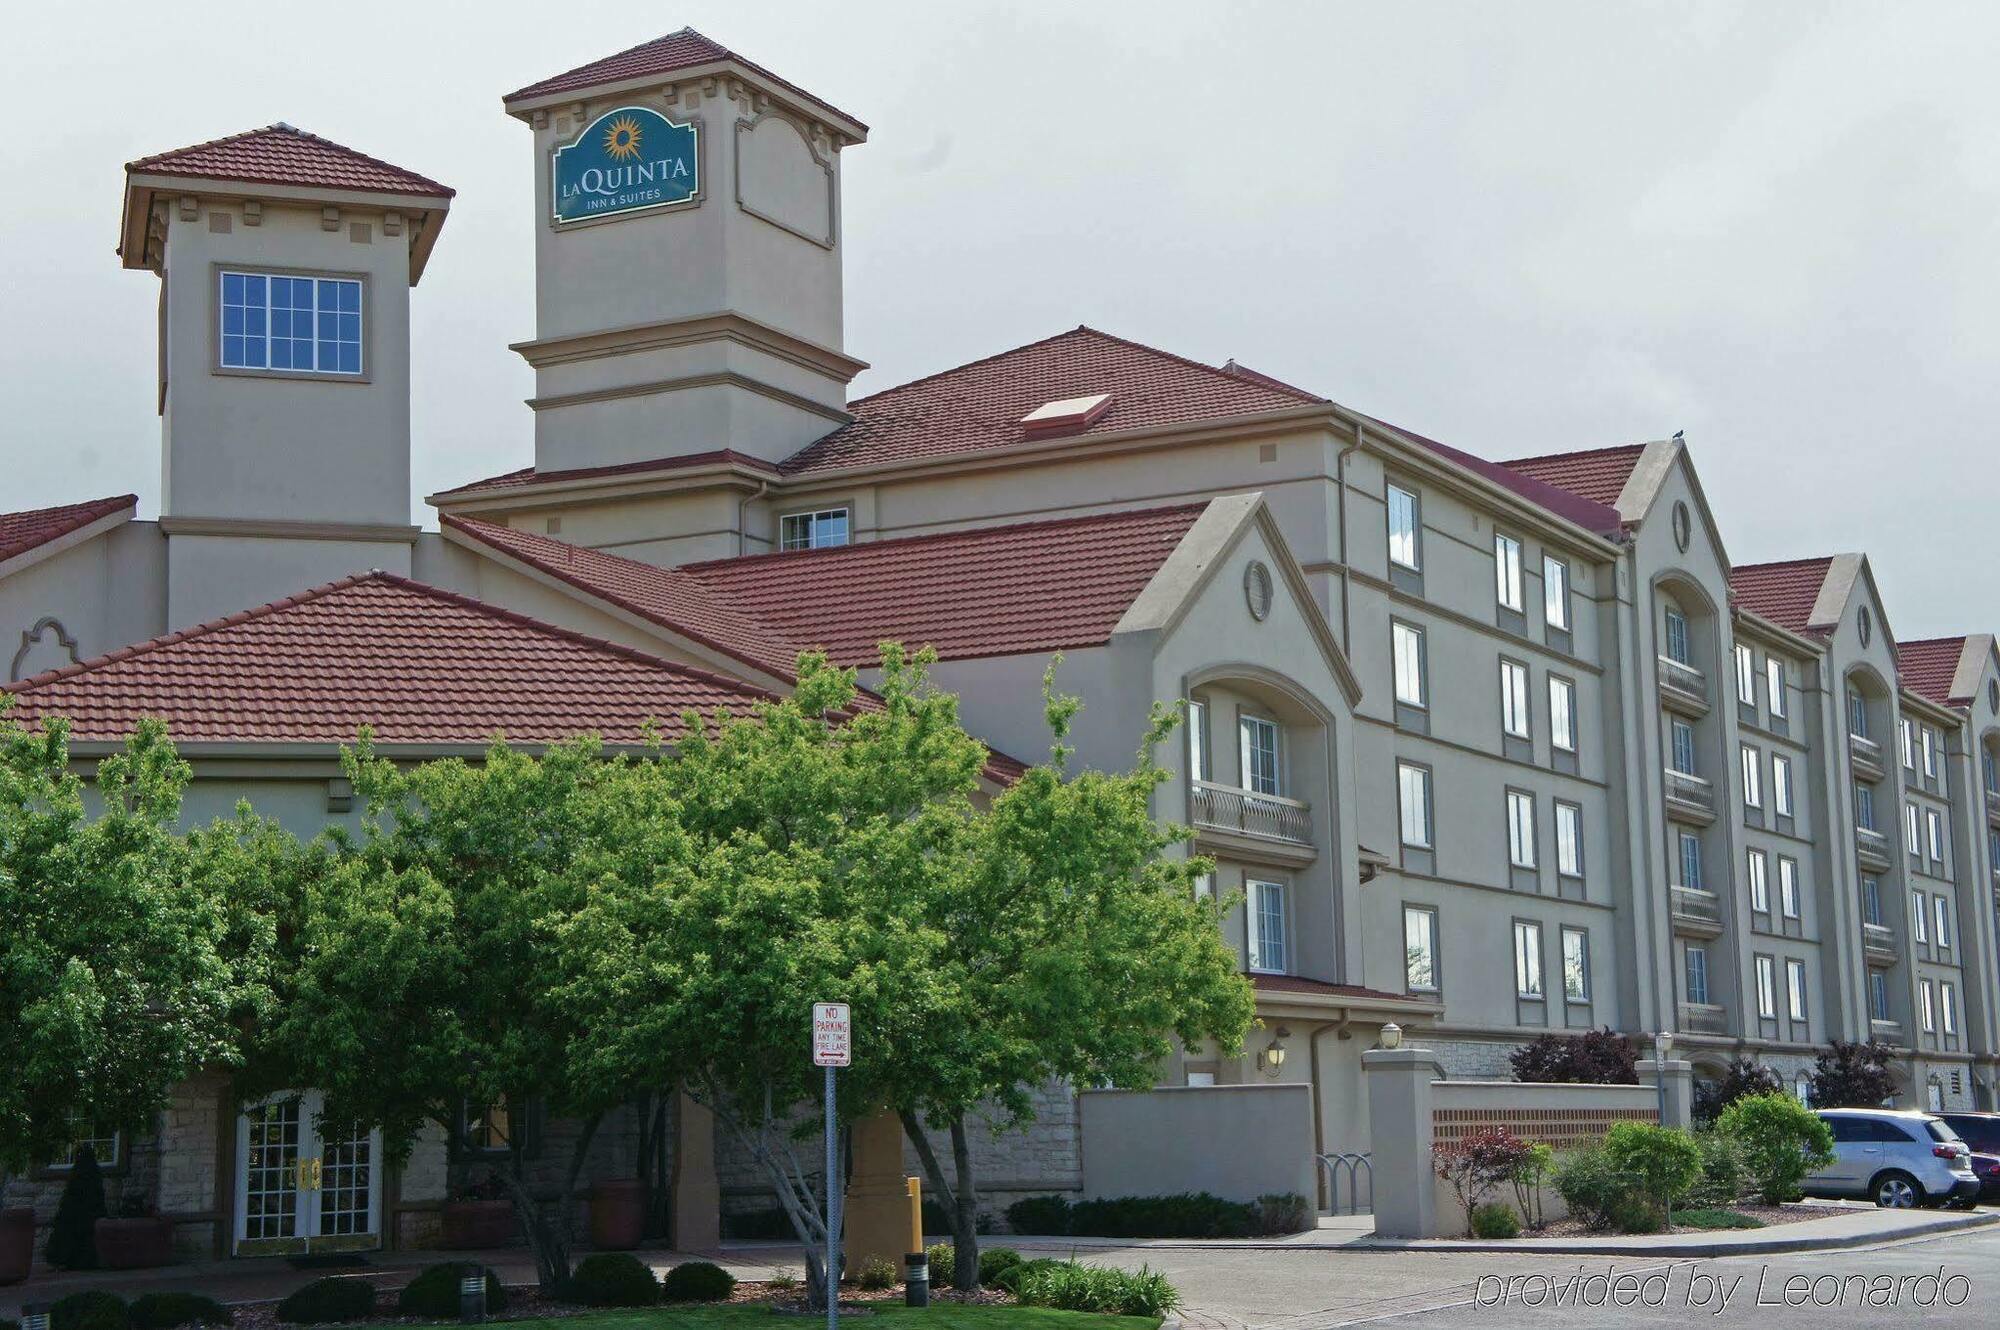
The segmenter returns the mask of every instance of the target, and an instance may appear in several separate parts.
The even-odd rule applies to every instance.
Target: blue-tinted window
[[[1679,834],[1679,852],[1681,872],[1681,886],[1700,890],[1704,887],[1701,855],[1701,843],[1695,835],[1684,832]]]
[[[225,367],[358,376],[363,372],[361,282],[356,279],[330,279],[232,272],[221,273],[220,364]]]
[[[1703,947],[1690,944],[1686,949],[1685,958],[1687,1001],[1694,1004],[1706,1004],[1708,1000],[1706,953]]]
[[[1883,925],[1883,918],[1879,879],[1872,875],[1862,877],[1862,902],[1864,923]]]
[[[1885,971],[1871,968],[1868,973],[1869,1001],[1871,1019],[1885,1021],[1890,1019],[1888,989]]]
[[[1690,664],[1690,650],[1687,619],[1679,612],[1669,608],[1665,613],[1666,645],[1669,658],[1683,665]]]
[[[1675,719],[1670,725],[1671,757],[1673,769],[1682,774],[1697,775],[1694,732],[1691,726]]]

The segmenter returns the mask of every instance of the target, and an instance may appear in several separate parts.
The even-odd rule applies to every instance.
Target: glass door
[[[280,1254],[373,1248],[380,1245],[380,1133],[339,1133],[323,1138],[318,1120],[324,1100],[317,1091],[285,1093],[246,1109],[238,1118],[235,1250],[240,1255]]]

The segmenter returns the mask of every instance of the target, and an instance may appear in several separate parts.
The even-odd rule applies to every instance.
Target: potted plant
[[[517,1225],[512,1202],[500,1180],[489,1175],[477,1181],[455,1187],[441,1210],[442,1237],[445,1248],[457,1250],[479,1249],[512,1245],[517,1235]]]
[[[599,1250],[630,1250],[639,1246],[644,1236],[647,1195],[645,1183],[637,1179],[600,1179],[593,1183],[589,1201],[589,1222],[592,1245]]]
[[[94,1227],[94,1241],[99,1267],[106,1269],[141,1269],[171,1264],[173,1257],[173,1222],[152,1212],[143,1195],[135,1194],[122,1200],[118,1216],[96,1219]]]
[[[32,1266],[35,1232],[34,1212],[29,1206],[0,1209],[0,1286],[15,1283],[27,1278]]]

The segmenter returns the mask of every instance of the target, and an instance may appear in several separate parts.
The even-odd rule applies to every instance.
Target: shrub
[[[1542,1035],[1511,1053],[1510,1062],[1517,1082],[1611,1084],[1637,1084],[1636,1059],[1630,1043],[1607,1027],[1574,1036]]]
[[[1051,1266],[1062,1263],[1052,1258],[1035,1258],[1004,1269],[993,1279],[994,1287],[1019,1297],[1021,1284],[1027,1279],[1038,1272]]]
[[[1618,1171],[1601,1143],[1569,1150],[1557,1158],[1554,1169],[1554,1185],[1572,1217],[1595,1229],[1610,1224],[1612,1207],[1629,1191],[1629,1181]]]
[[[1019,1266],[1018,1295],[1023,1304],[1066,1310],[1161,1318],[1180,1305],[1179,1294],[1163,1275],[1144,1267],[1137,1273],[1079,1264],[1075,1262],[1039,1261]]]
[[[1675,1225],[1698,1229],[1755,1229],[1764,1227],[1763,1222],[1753,1217],[1718,1208],[1694,1208],[1674,1211],[1671,1218]]]
[[[1632,1192],[1656,1207],[1663,1225],[1673,1202],[1687,1192],[1701,1174],[1701,1151],[1689,1133],[1648,1123],[1629,1121],[1613,1124],[1605,1139],[1605,1149],[1614,1167],[1628,1179]]]
[[[1229,1201],[1206,1192],[1142,1197],[1133,1196],[1077,1202],[1068,1208],[1068,1235],[1135,1238],[1193,1238],[1246,1237],[1254,1231],[1255,1212],[1251,1204]]]
[[[483,1272],[485,1279],[486,1310],[490,1316],[505,1311],[508,1296],[495,1272],[488,1268],[465,1262],[445,1262],[425,1267],[398,1295],[398,1310],[402,1315],[441,1320],[458,1319],[461,1306],[460,1282],[467,1277]]]
[[[1778,1074],[1770,1068],[1745,1058],[1738,1058],[1729,1063],[1722,1076],[1712,1081],[1699,1079],[1694,1085],[1692,1111],[1695,1122],[1701,1125],[1712,1124],[1730,1104],[1750,1095],[1779,1092],[1783,1087]]]
[[[1718,1123],[1719,1129],[1735,1139],[1763,1200],[1770,1205],[1796,1198],[1803,1176],[1832,1162],[1832,1132],[1825,1122],[1790,1096],[1782,1093],[1747,1097],[1727,1108]]]
[[[1532,1147],[1503,1128],[1496,1127],[1478,1131],[1458,1141],[1437,1146],[1432,1155],[1435,1173],[1449,1184],[1467,1217],[1469,1233],[1472,1214],[1493,1187],[1513,1176],[1530,1156]]]
[[[1484,1239],[1511,1239],[1519,1236],[1520,1222],[1515,1210],[1503,1203],[1487,1203],[1475,1207],[1470,1216],[1470,1226],[1473,1237]]]
[[[1608,1213],[1608,1221],[1611,1227],[1624,1234],[1647,1234],[1659,1232],[1665,1225],[1665,1216],[1654,1201],[1634,1190],[1629,1190],[1620,1194],[1612,1204]]]
[[[765,1282],[766,1289],[773,1292],[786,1293],[794,1291],[799,1287],[800,1281],[796,1273],[788,1268],[781,1268],[770,1275]]]
[[[145,1293],[133,1300],[129,1309],[129,1318],[133,1330],[170,1330],[183,1325],[228,1326],[233,1322],[233,1314],[217,1300],[206,1296],[183,1292]]]
[[[1536,1142],[1531,1145],[1509,1178],[1515,1192],[1520,1215],[1529,1228],[1540,1229],[1544,1224],[1541,1192],[1554,1162],[1554,1148],[1546,1143]]]
[[[720,1266],[704,1261],[694,1261],[677,1265],[669,1269],[659,1285],[659,1299],[668,1302],[719,1302],[728,1299],[736,1287],[736,1278]],[[895,1281],[895,1270],[888,1262],[879,1262],[889,1268],[889,1279],[880,1287],[886,1287]]]
[[[1690,1208],[1707,1209],[1731,1205],[1742,1197],[1747,1186],[1748,1169],[1740,1143],[1729,1133],[1719,1130],[1698,1131],[1694,1138],[1701,1155],[1701,1173],[1683,1199]]]
[[[130,1323],[127,1305],[121,1297],[103,1290],[89,1290],[68,1295],[54,1302],[50,1309],[50,1330],[128,1330]]]
[[[1010,1229],[1017,1234],[1059,1236],[1068,1234],[1071,1203],[1064,1197],[1057,1195],[1026,1197],[1008,1206],[1006,1212]]]
[[[1023,1256],[1012,1248],[997,1247],[981,1251],[980,1259],[980,1281],[982,1285],[993,1285],[1002,1273],[1023,1263]]]
[[[334,1276],[316,1280],[295,1291],[280,1302],[276,1309],[277,1319],[284,1322],[310,1324],[361,1320],[373,1315],[376,1303],[376,1288],[366,1279]]]
[[[950,1241],[929,1245],[926,1249],[930,1283],[935,1288],[948,1287],[954,1282],[956,1273],[956,1245]]]
[[[43,1253],[49,1264],[63,1270],[95,1269],[97,1265],[94,1231],[96,1220],[108,1215],[100,1166],[92,1147],[85,1145],[75,1151]]]
[[[854,1277],[854,1282],[859,1288],[869,1291],[881,1291],[893,1287],[899,1281],[899,1274],[895,1265],[886,1259],[876,1258],[863,1263]]]
[[[593,1253],[580,1262],[568,1281],[566,1295],[568,1300],[590,1306],[649,1306],[660,1301],[660,1283],[647,1265],[628,1253],[618,1252]]]
[[[1891,1068],[1895,1060],[1894,1047],[1880,1041],[1852,1042],[1833,1040],[1828,1049],[1819,1054],[1809,1084],[1812,1105],[1818,1108],[1879,1106],[1895,1094],[1896,1084]]]
[[[1252,1230],[1255,1235],[1270,1236],[1297,1233],[1313,1228],[1316,1222],[1310,1203],[1304,1196],[1294,1193],[1260,1195],[1253,1204]]]

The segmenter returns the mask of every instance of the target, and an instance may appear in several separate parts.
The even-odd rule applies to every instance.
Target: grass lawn
[[[866,1318],[847,1318],[844,1322],[858,1327],[880,1325],[886,1330],[1156,1330],[1160,1323],[1156,1318],[1117,1316],[1008,1305],[989,1306],[936,1303],[925,1309],[914,1309],[895,1304],[871,1304],[874,1314]],[[564,1330],[752,1330],[756,1327],[814,1329],[825,1325],[823,1316],[776,1317],[764,1304],[688,1304],[585,1312],[573,1317],[536,1319],[517,1322],[521,1327],[560,1326]]]
[[[1704,1208],[1700,1209],[1673,1211],[1671,1218],[1672,1225],[1706,1230],[1729,1229],[1757,1229],[1765,1226],[1762,1220],[1723,1209]]]

